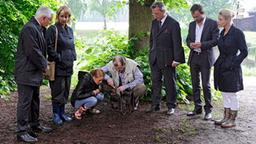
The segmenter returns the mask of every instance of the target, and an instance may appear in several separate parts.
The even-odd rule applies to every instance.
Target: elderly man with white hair
[[[15,75],[15,80],[17,84],[18,88],[17,118],[17,140],[25,142],[34,142],[38,141],[35,132],[49,132],[53,129],[39,125],[39,107],[40,106],[39,91],[43,78],[43,73],[48,69],[46,55],[47,44],[44,36],[46,28],[49,25],[52,18],[53,12],[50,8],[43,6],[37,10],[35,15],[23,28],[20,34],[18,44],[16,56]]]

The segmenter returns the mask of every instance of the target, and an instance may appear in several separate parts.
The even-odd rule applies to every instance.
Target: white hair
[[[45,16],[49,18],[52,18],[52,16],[54,13],[50,8],[45,6],[42,6],[39,8],[38,9],[36,12],[35,17],[38,18]]]
[[[154,9],[158,7],[162,12],[167,10],[166,9],[166,8],[163,2],[159,1],[155,1],[151,6],[151,9]]]

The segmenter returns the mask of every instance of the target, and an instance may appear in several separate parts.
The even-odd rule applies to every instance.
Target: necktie
[[[120,76],[119,77],[119,86],[122,86],[122,80]]]

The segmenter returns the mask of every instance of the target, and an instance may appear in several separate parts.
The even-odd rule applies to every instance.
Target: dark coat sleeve
[[[46,34],[47,48],[48,60],[51,61],[60,62],[61,60],[60,53],[59,55],[55,49],[55,45],[56,33],[56,28],[55,26],[51,26],[47,31]]]
[[[150,46],[149,44],[150,47],[150,51],[152,49],[153,43],[153,21],[152,21],[150,33],[150,44],[149,42]]]
[[[72,52],[74,57],[74,61],[77,60],[77,56],[75,48],[75,43],[72,48]],[[74,36],[72,28],[70,28],[71,33],[73,38],[74,38]]]
[[[79,81],[77,89],[77,99],[82,99],[87,98],[94,95],[93,92],[93,91],[90,87],[89,89],[90,83],[89,85],[90,81],[86,76],[85,78],[80,81]]]
[[[211,24],[211,28],[210,26],[211,30],[212,34],[211,33],[212,37],[211,35],[212,39],[211,40],[202,42],[201,50],[202,48],[202,50],[206,50],[211,48],[217,45],[219,35],[219,31],[218,26],[216,21],[212,21]]]
[[[186,39],[186,43],[189,48],[191,49],[190,46],[190,44],[192,41],[190,37],[191,37],[191,33],[190,30],[191,32],[191,27],[192,23],[189,24],[188,34]]]
[[[39,33],[35,30],[36,29],[29,26],[28,26],[24,28],[23,34],[23,38],[22,43],[23,43],[24,51],[25,55],[28,57],[31,62],[32,63],[39,69],[43,71],[47,68],[47,61],[42,52],[40,49],[39,41],[37,33]]]
[[[173,50],[174,54],[174,61],[182,63],[185,63],[185,59],[184,50],[182,46],[181,36],[181,32],[180,27],[178,22],[174,22],[172,36],[173,45],[174,51]]]
[[[233,64],[235,67],[239,67],[244,59],[247,57],[248,53],[248,49],[246,43],[245,37],[242,31],[238,30],[237,31],[237,32],[235,36],[236,36],[236,40],[238,45],[238,48],[240,52],[237,56],[234,57]]]

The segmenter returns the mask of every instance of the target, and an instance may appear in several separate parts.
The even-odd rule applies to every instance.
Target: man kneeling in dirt
[[[139,68],[139,66],[135,61],[128,58],[126,58],[122,56],[115,56],[112,61],[109,62],[106,66],[102,67],[102,69],[106,74],[104,79],[107,81],[107,84],[117,91],[116,92],[116,93],[125,94],[123,93],[127,94],[128,93],[132,97],[131,105],[133,106],[133,110],[137,110],[138,108],[139,102],[139,98],[145,95],[146,93],[146,87],[144,84],[143,75]]]

